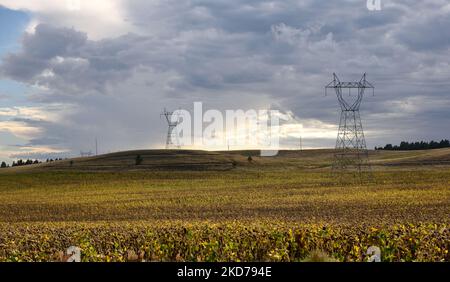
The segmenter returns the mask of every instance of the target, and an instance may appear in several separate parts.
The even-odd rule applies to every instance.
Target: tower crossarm
[[[366,80],[366,76],[365,72],[359,81],[347,82],[341,82],[335,73],[333,73],[333,80],[325,86],[325,93],[329,89],[334,89],[336,93],[337,98],[342,110],[349,111],[353,111],[358,110],[362,100],[366,88],[374,89],[372,84]],[[349,104],[344,98],[342,92],[343,94],[343,89],[358,89],[358,95],[356,99],[353,103]]]

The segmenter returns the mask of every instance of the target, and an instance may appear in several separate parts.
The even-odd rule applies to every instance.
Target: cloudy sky
[[[360,109],[369,147],[398,142],[450,138],[450,3],[446,0],[381,0],[381,11],[368,11],[365,0],[294,0],[276,1],[254,0],[78,0],[0,0],[0,159],[9,160],[18,157],[46,157],[50,152],[76,156],[81,151],[94,150],[94,139],[98,138],[100,153],[139,148],[159,148],[164,145],[167,126],[159,115],[164,107],[191,109],[194,101],[202,101],[204,109],[259,109],[270,108],[292,113],[302,130],[304,147],[334,147],[339,113],[335,95],[324,96],[324,87],[336,72],[342,80],[358,80],[364,71],[376,88],[375,96],[367,95]],[[297,136],[294,132],[281,143],[287,148],[297,146]]]

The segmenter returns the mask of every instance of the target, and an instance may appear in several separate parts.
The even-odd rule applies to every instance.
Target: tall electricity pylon
[[[180,149],[181,147],[179,140],[178,131],[177,133],[176,127],[180,122],[179,116],[178,114],[173,112],[168,112],[164,107],[164,109],[163,114],[162,112],[160,116],[164,116],[165,117],[168,124],[168,131],[166,141],[166,149]],[[175,115],[176,119],[171,118]]]
[[[332,167],[333,173],[352,172],[356,172],[361,178],[364,172],[368,172],[369,178],[371,173],[367,148],[365,140],[364,133],[359,110],[363,97],[365,89],[369,88],[374,92],[374,86],[366,80],[366,74],[363,75],[360,81],[352,82],[341,82],[333,72],[333,80],[325,88],[325,92],[331,88],[335,90],[341,110],[340,121],[336,143],[333,166]],[[352,101],[348,101],[344,99],[343,93],[343,89],[348,89],[349,97],[353,89],[357,90],[357,97]]]

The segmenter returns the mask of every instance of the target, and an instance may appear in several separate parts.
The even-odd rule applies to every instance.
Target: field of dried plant
[[[313,152],[284,152],[277,158],[268,160],[254,156],[252,162],[248,162],[246,156],[252,152],[228,153],[197,153],[181,158],[160,153],[152,159],[142,152],[144,163],[135,167],[132,162],[136,153],[118,154],[105,158],[77,159],[68,167],[68,161],[25,168],[3,170],[0,174],[0,261],[46,261],[57,260],[57,254],[72,245],[81,247],[83,261],[121,261],[134,260],[157,261],[304,261],[312,251],[320,250],[328,254],[331,259],[341,261],[363,261],[367,259],[365,252],[371,244],[380,247],[383,261],[449,261],[450,167],[445,156],[450,154],[448,150],[413,152],[383,153],[373,156],[373,181],[369,183],[336,181],[327,168],[330,152],[317,150]],[[203,169],[209,163],[214,163],[213,169]]]

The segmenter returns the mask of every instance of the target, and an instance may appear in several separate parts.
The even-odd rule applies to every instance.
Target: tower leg
[[[176,125],[170,125],[168,130],[166,144],[166,149],[176,148],[178,149],[181,147],[180,144],[178,133],[175,128],[176,128]]]
[[[169,126],[167,135],[166,144],[166,149],[170,149],[172,142],[171,138],[172,132],[172,128],[173,127]]]
[[[367,150],[361,121],[359,111],[345,110],[341,111],[340,121],[336,143],[334,158],[334,161],[332,167],[333,174],[338,176],[343,177],[348,173],[357,173],[358,178],[362,179],[365,173],[370,171],[370,165],[368,159],[368,150]]]

